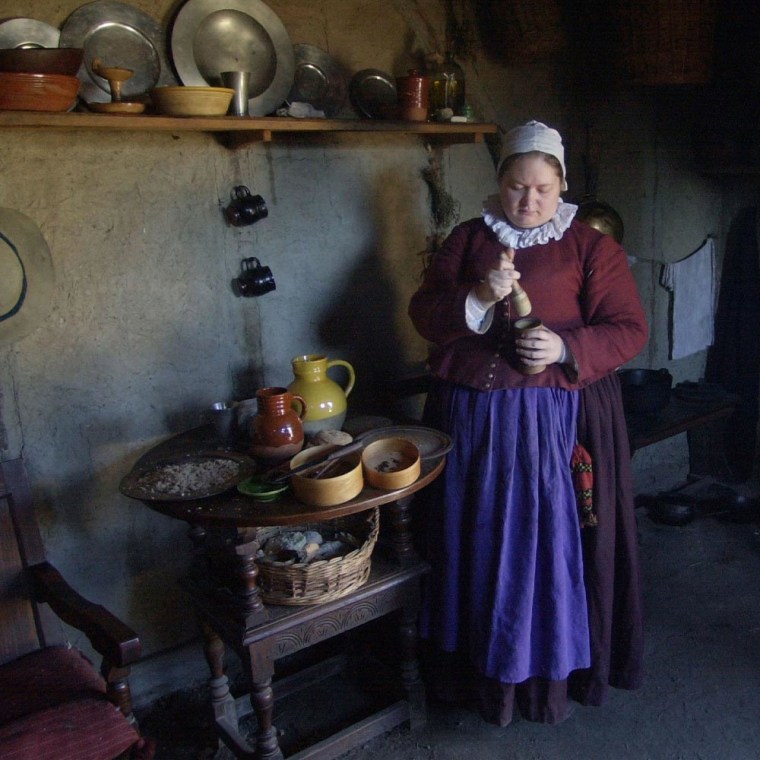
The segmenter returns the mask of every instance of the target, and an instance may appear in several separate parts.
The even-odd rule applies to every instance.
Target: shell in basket
[[[327,538],[343,534],[351,537],[357,548],[343,555],[323,560],[280,562],[267,561],[261,556],[256,561],[259,572],[257,582],[265,603],[284,605],[304,605],[320,603],[339,598],[364,585],[369,577],[371,565],[371,555],[377,540],[379,529],[379,510],[375,508],[359,514],[333,520],[306,524],[302,526],[263,528],[257,532],[257,540],[261,546],[286,534],[300,532],[306,535],[313,531]]]

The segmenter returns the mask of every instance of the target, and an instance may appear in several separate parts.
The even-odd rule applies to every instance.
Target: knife
[[[302,473],[320,466],[326,463],[343,457],[360,450],[364,447],[364,441],[358,439],[332,450],[325,455],[316,457],[296,467],[283,472],[280,467],[265,473],[262,477],[265,482],[272,484],[283,482],[288,479],[293,475]]]

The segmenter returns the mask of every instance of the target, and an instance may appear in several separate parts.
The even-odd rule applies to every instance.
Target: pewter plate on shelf
[[[447,434],[434,428],[412,425],[398,425],[374,428],[356,436],[365,446],[380,439],[397,437],[410,441],[416,446],[423,460],[441,457],[450,451],[453,445],[453,439]]]
[[[295,68],[294,82],[287,97],[288,103],[299,102],[308,103],[316,109],[323,111],[328,118],[334,117],[339,111],[346,100],[347,86],[344,74],[337,62],[324,51],[315,46],[307,44],[298,44],[294,46]]]
[[[252,72],[249,87],[249,115],[264,116],[273,112],[284,103],[294,81],[295,59],[292,43],[284,26],[276,14],[260,0],[188,0],[182,7],[176,17],[171,31],[171,54],[177,72],[183,85],[204,86],[219,86],[221,72],[239,70]]]
[[[8,49],[25,48],[55,48],[59,46],[60,30],[44,22],[30,18],[14,18],[0,23],[0,48]]]
[[[47,24],[43,21],[39,21],[35,18],[12,18],[0,23],[0,48],[24,48],[47,47],[58,47],[58,42],[61,36],[61,30]]]
[[[182,501],[206,498],[222,493],[235,487],[242,481],[251,476],[257,467],[250,457],[225,451],[180,455],[160,460],[130,472],[122,479],[119,488],[122,494],[135,499],[161,501]]]
[[[111,102],[111,95],[108,81],[94,73],[91,65],[97,57],[104,66],[130,69],[134,72],[133,76],[122,84],[122,96],[126,99],[144,95],[153,87],[177,84],[169,65],[164,40],[164,31],[159,23],[139,9],[115,0],[96,0],[80,7],[70,14],[61,29],[60,47],[81,47],[84,51],[84,59],[78,74],[81,81],[80,97],[87,102]]]
[[[364,69],[354,74],[349,83],[349,97],[353,106],[362,117],[373,119],[392,119],[397,118],[398,111],[396,83],[394,78],[381,70],[373,69]]]

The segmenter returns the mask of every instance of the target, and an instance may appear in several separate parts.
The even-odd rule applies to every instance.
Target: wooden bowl
[[[0,72],[0,110],[45,111],[68,111],[76,102],[81,80],[74,76],[51,74],[11,72]]]
[[[166,86],[152,89],[150,93],[151,99],[157,112],[164,115],[181,117],[204,116],[219,116],[227,114],[235,90],[229,88],[200,86]]]
[[[361,457],[358,451],[333,461],[324,476],[315,477],[320,468],[291,476],[291,485],[294,496],[301,502],[310,506],[325,507],[341,504],[357,496],[363,488]],[[334,449],[339,447],[327,444],[308,448],[295,455],[290,463],[291,470],[313,459],[322,457]]]
[[[362,453],[362,463],[365,481],[370,485],[376,488],[387,490],[396,490],[407,486],[415,482],[420,474],[421,465],[419,451],[416,445],[407,439],[397,437],[380,439],[366,446]]]
[[[82,48],[8,48],[0,50],[0,72],[56,74],[68,76],[76,76],[82,63],[84,52]]]

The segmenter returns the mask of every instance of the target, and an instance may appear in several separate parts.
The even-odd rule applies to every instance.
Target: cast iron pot
[[[684,495],[677,492],[668,492],[659,494],[649,508],[648,515],[654,522],[674,526],[682,526],[691,522],[696,517],[696,510],[694,502]]]
[[[654,413],[664,408],[669,402],[673,379],[671,374],[665,368],[657,370],[649,369],[625,369],[618,372],[620,381],[625,411],[635,413]]]

